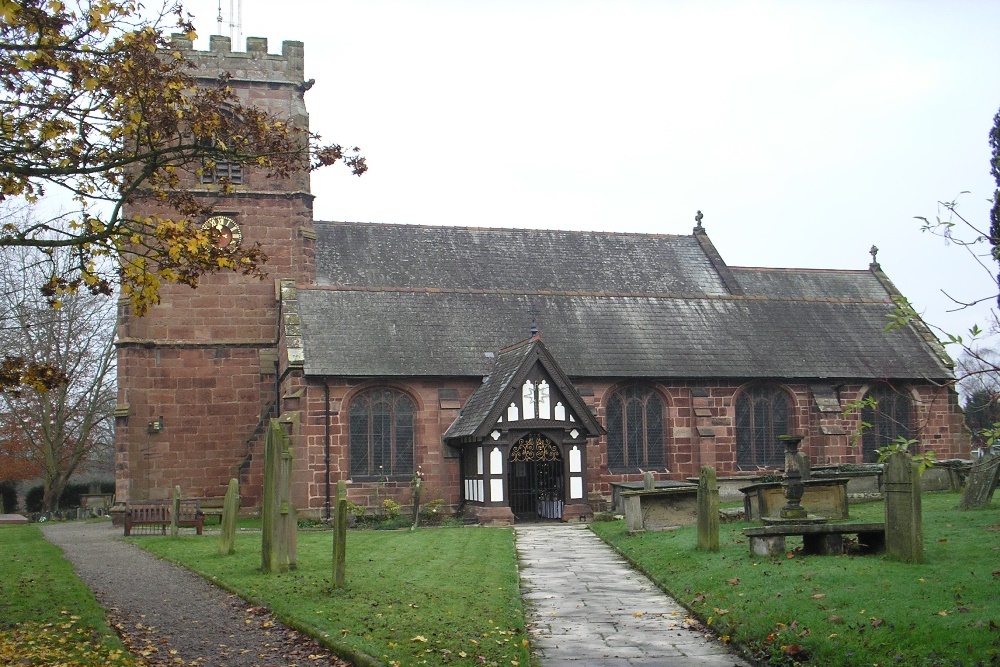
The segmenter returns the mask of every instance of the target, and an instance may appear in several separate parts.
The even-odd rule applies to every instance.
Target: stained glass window
[[[875,408],[867,405],[862,407],[861,420],[867,424],[862,431],[862,452],[864,462],[875,462],[879,458],[876,450],[894,442],[899,436],[908,439],[912,437],[911,418],[911,402],[908,395],[887,385],[876,385],[865,395],[875,400]]]
[[[413,473],[414,427],[415,408],[413,401],[404,393],[398,390],[385,388],[373,388],[358,394],[351,402],[349,413],[350,459],[351,475],[359,477],[382,477],[409,476]]]
[[[609,469],[659,468],[664,466],[665,456],[664,420],[665,416],[664,401],[656,391],[647,387],[628,387],[615,392],[609,399],[606,411],[606,422]]]
[[[740,393],[736,401],[737,466],[742,469],[771,468],[782,468],[784,464],[784,447],[778,436],[788,434],[790,425],[789,421],[790,407],[787,395],[777,387],[764,385],[752,387]]]

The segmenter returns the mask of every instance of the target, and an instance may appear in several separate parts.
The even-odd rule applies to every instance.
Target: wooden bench
[[[774,525],[744,529],[744,534],[749,537],[751,554],[762,556],[772,556],[785,554],[785,536],[803,536],[803,553],[811,555],[835,555],[844,553],[843,536],[847,534],[856,534],[862,553],[879,553],[885,551],[885,523],[868,523],[853,522],[849,523],[837,523]]]
[[[126,502],[125,513],[124,536],[130,536],[133,528],[140,526],[161,527],[161,534],[166,534],[166,530],[171,524],[172,500],[161,501],[146,501]],[[205,516],[200,507],[200,500],[179,500],[178,527],[195,527],[198,535],[202,535]]]
[[[221,526],[225,497],[214,497],[212,498],[199,498],[201,512],[207,517],[217,517]]]

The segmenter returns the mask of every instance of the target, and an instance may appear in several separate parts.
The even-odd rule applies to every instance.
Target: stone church
[[[123,310],[120,317],[116,471],[118,500],[164,498],[179,484],[187,497],[220,497],[231,477],[239,478],[245,507],[259,502],[265,424],[277,416],[289,432],[294,450],[294,499],[301,512],[323,517],[338,479],[347,481],[351,501],[372,507],[388,496],[407,506],[415,472],[423,475],[425,500],[442,498],[448,508],[488,521],[583,518],[609,502],[613,482],[638,481],[647,470],[661,479],[683,480],[709,464],[725,477],[780,468],[784,460],[777,436],[800,433],[812,465],[862,462],[900,435],[945,458],[969,455],[948,356],[919,320],[895,332],[883,330],[897,291],[875,261],[859,270],[747,268],[726,265],[699,219],[691,234],[639,234],[315,221],[308,174],[272,181],[249,166],[221,163],[189,186],[216,206],[212,220],[232,243],[260,243],[269,260],[265,282],[230,273],[207,276],[198,288],[164,287],[162,304],[140,319]],[[233,52],[228,38],[212,37],[209,51],[192,51],[190,43],[177,38],[207,80],[227,71],[242,100],[307,127],[302,42],[283,42],[280,54],[269,54],[265,39],[249,38],[244,52]],[[214,178],[225,175],[236,185],[232,194],[221,198],[210,190]],[[846,408],[868,395],[877,399],[876,407]],[[862,420],[872,425],[855,438]]]

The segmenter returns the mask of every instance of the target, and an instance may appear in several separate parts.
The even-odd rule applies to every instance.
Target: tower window
[[[219,161],[215,161],[213,167],[203,166],[202,172],[200,178],[202,184],[215,184],[220,183],[223,179],[227,179],[231,185],[243,185],[243,166],[240,162]]]

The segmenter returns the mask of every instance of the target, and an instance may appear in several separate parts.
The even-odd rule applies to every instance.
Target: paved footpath
[[[94,591],[98,600],[109,612],[109,619],[131,651],[141,656],[148,666],[196,665],[200,667],[239,667],[350,666],[309,639],[281,625],[264,608],[254,606],[210,584],[200,577],[123,541],[121,528],[113,528],[110,523],[73,522],[44,524],[43,531],[47,540],[61,547],[83,582]]]
[[[544,524],[540,525],[519,525],[515,529],[523,598],[526,602],[532,647],[544,667],[749,667],[749,663],[731,653],[723,643],[707,637],[704,628],[688,616],[686,610],[660,590],[582,524]]]

